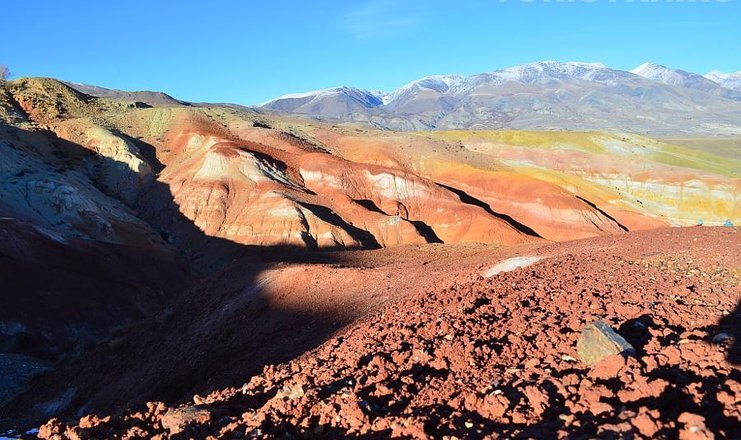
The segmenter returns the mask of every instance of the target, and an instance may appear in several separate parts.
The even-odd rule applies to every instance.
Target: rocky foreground
[[[153,401],[121,416],[90,415],[74,421],[51,420],[40,428],[40,439],[137,438],[190,438],[357,437],[458,438],[501,437],[570,438],[730,438],[740,433],[741,355],[739,344],[741,285],[741,237],[737,228],[690,228],[645,232],[551,245],[538,250],[543,259],[527,267],[405,298],[364,319],[307,354],[284,364],[266,366],[261,374],[246,379],[244,385],[218,390],[176,407]],[[609,356],[589,368],[581,359],[576,345],[586,325],[600,318],[633,346],[635,353]]]

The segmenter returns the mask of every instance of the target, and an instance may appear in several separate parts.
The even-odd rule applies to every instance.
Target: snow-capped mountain
[[[392,92],[387,94],[383,98],[384,106],[396,101],[401,101],[410,97],[418,93],[422,93],[429,91],[444,94],[453,94],[458,92],[465,77],[458,75],[437,75],[424,77],[406,84]]]
[[[554,82],[574,80],[576,79],[600,82],[611,81],[617,77],[621,76],[622,72],[611,69],[600,63],[569,62],[563,63],[555,61],[543,61],[532,63],[516,66],[490,73],[502,79],[507,80],[517,81],[530,84],[549,84]]]
[[[352,87],[343,86],[302,93],[287,94],[261,104],[262,107],[280,111],[296,113],[306,113],[330,118],[340,116],[350,112],[377,107],[383,104],[381,94]]]
[[[647,62],[640,65],[630,71],[632,73],[656,81],[671,85],[695,88],[696,85],[703,86],[713,82],[700,75],[677,69],[673,69],[659,64]]]
[[[724,87],[717,82],[698,74],[693,73],[678,69],[669,68],[665,66],[653,63],[644,63],[630,71],[630,72],[648,79],[666,84],[698,90],[731,99],[736,99],[741,100],[741,94]]]
[[[741,71],[734,72],[730,73],[725,73],[718,71],[711,71],[706,74],[705,78],[715,82],[724,87],[732,90],[741,91]]]
[[[406,108],[410,102],[421,99],[429,100],[431,96],[454,98],[460,98],[484,86],[501,86],[509,82],[517,82],[525,84],[544,85],[571,80],[588,80],[598,82],[612,82],[625,73],[606,68],[603,64],[574,62],[562,63],[551,61],[543,61],[470,76],[452,75],[442,75],[430,76],[411,82],[388,94],[383,99],[384,105],[394,108]]]
[[[598,63],[542,61],[474,75],[439,75],[423,77],[388,93],[368,91],[350,87],[341,87],[279,97],[262,105],[262,109],[299,113],[317,117],[366,122],[381,128],[405,130],[468,128],[571,129],[598,129],[623,130],[657,134],[694,133],[702,134],[741,133],[741,95],[699,75],[650,63],[644,64],[631,71],[613,69]]]

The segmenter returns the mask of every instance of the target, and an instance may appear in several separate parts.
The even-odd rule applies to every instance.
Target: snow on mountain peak
[[[732,90],[741,91],[741,71],[725,73],[716,70],[707,73],[703,76],[707,79],[717,83],[723,87],[727,88]]]
[[[321,89],[304,92],[296,93],[290,93],[281,95],[277,97],[264,102],[259,105],[264,105],[275,101],[287,99],[300,99],[313,96],[317,96],[328,91],[333,90],[333,88],[326,89]]]
[[[582,62],[562,62],[550,60],[524,64],[519,66],[515,66],[514,68],[533,68],[545,71],[558,71],[568,73],[578,70],[584,70],[603,69],[607,67],[602,63]]]
[[[679,69],[675,69],[654,63],[645,63],[629,71],[632,73],[653,81],[659,82],[665,84],[709,92],[719,93],[726,95],[718,86],[718,81],[713,82],[706,77]],[[735,94],[732,99],[736,99]]]
[[[714,71],[703,76],[682,70],[674,69],[652,62],[646,62],[629,71],[610,68],[601,63],[579,62],[540,61],[470,76],[454,75],[438,75],[426,76],[408,83],[391,92],[373,91],[344,86],[317,90],[301,93],[286,94],[261,104],[284,110],[296,108],[306,108],[324,100],[350,100],[368,108],[383,106],[394,108],[404,106],[413,101],[435,97],[445,97],[448,102],[482,87],[495,87],[502,86],[509,82],[517,82],[542,87],[564,82],[585,81],[605,85],[614,85],[637,80],[636,75],[655,82],[697,90],[736,100],[741,100],[738,95],[721,89],[741,90],[741,72],[725,73]]]
[[[392,92],[385,95],[382,98],[384,104],[388,104],[418,90],[425,89],[431,90],[440,93],[456,92],[465,77],[458,75],[432,75],[418,79],[406,84]]]
[[[712,80],[717,79],[741,79],[741,71],[726,73],[715,70],[707,73],[705,77]]]
[[[640,74],[640,72],[647,72],[660,70],[664,70],[669,69],[662,65],[656,63],[650,62],[646,62],[630,70],[630,72],[636,74]]]
[[[344,94],[355,97],[376,100],[380,100],[385,94],[382,92],[372,92],[352,87],[342,86],[328,88],[315,90],[306,92],[285,94],[260,104],[261,107],[278,101],[294,99],[305,99],[309,98],[314,99],[325,97],[329,95]]]
[[[681,85],[684,80],[693,74],[676,69],[672,69],[656,63],[646,62],[629,71],[632,73],[643,77],[649,79],[673,85]]]
[[[504,79],[524,82],[529,83],[540,83],[574,78],[591,80],[596,78],[597,74],[604,73],[608,68],[604,65],[600,63],[576,62],[541,61],[516,66],[496,71],[491,73]]]

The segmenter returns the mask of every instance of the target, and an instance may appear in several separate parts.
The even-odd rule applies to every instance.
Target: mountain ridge
[[[741,71],[732,72],[726,73],[715,70],[707,73],[704,77],[719,84],[724,87],[729,88],[733,90],[741,91]]]
[[[401,130],[505,128],[524,129],[592,129],[622,130],[653,134],[685,133],[706,134],[714,133],[739,134],[741,130],[741,94],[700,75],[647,62],[632,71],[614,69],[599,63],[542,61],[473,75],[429,75],[410,82],[390,92],[380,92],[345,86],[280,96],[258,105],[258,109],[286,112],[349,122],[364,122],[379,128]]]
[[[734,90],[724,87],[720,84],[704,76],[679,69],[674,69],[655,63],[647,62],[631,70],[630,72],[648,79],[670,85],[698,90],[733,100],[741,100],[741,94]]]

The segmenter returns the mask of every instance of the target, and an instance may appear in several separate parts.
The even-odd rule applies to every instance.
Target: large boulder
[[[635,354],[635,348],[603,321],[599,320],[585,326],[577,343],[577,352],[581,360],[589,366],[593,366],[609,356],[620,355],[626,356]]]

